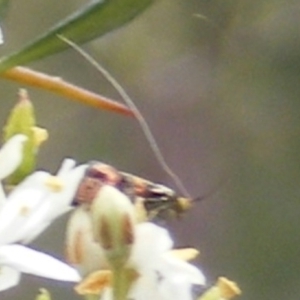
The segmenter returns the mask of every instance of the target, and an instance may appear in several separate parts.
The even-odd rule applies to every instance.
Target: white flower
[[[112,186],[103,185],[90,206],[83,205],[75,210],[70,219],[67,228],[67,250],[68,261],[78,269],[84,276],[100,269],[107,268],[109,263],[111,265],[115,263],[126,262],[128,258],[133,238],[134,217],[133,206],[127,196]]]
[[[50,256],[21,245],[4,245],[0,247],[0,291],[13,287],[19,283],[21,272],[43,277],[64,281],[77,282],[81,279],[77,271],[69,266]]]
[[[80,276],[76,270],[50,256],[45,254],[14,243],[21,242],[26,243],[32,240],[39,234],[56,218],[67,211],[71,209],[71,204],[78,185],[84,174],[86,165],[75,167],[75,161],[66,158],[57,174],[55,177],[46,172],[41,171],[35,172],[26,178],[6,197],[2,188],[0,196],[2,204],[0,208],[0,291],[11,287],[15,285],[19,282],[21,272],[32,274],[43,277],[66,281],[80,281]],[[0,150],[0,180],[9,175],[17,168],[22,159],[22,146],[27,137],[20,135],[16,135],[9,140]]]
[[[71,209],[71,204],[78,185],[84,174],[86,166],[84,165],[74,168],[75,161],[67,159],[63,163],[61,169],[55,178],[49,173],[42,171],[37,171],[27,177],[11,192],[1,210],[0,211],[0,245],[18,242],[28,243],[43,231],[54,219]]]
[[[138,277],[131,287],[127,298],[133,300],[172,300],[176,299],[185,300],[193,300],[193,285],[205,285],[205,277],[199,269],[192,265],[174,256],[170,253],[173,243],[167,231],[159,226],[149,223],[143,223],[136,226],[136,240],[130,261],[128,263],[128,267],[133,268],[138,273]],[[108,287],[103,290],[101,300],[109,300],[113,299],[112,294],[112,289]]]
[[[194,285],[205,285],[205,277],[199,269],[172,254],[173,242],[167,230],[152,223],[141,223],[134,226],[134,240],[129,258],[126,264],[126,268],[133,270],[138,275],[129,290],[128,299],[139,300],[172,300],[176,299],[187,300],[192,300],[192,290]],[[92,228],[91,213],[87,208],[81,207],[75,211],[70,221],[67,234],[67,245],[69,259],[84,275],[99,270],[106,270],[109,268],[105,256],[105,252],[95,241]],[[108,300],[112,299],[112,291],[109,285],[111,281],[106,272],[93,273],[76,288],[78,292],[83,294],[87,291],[97,292],[102,291],[102,300]]]
[[[2,180],[14,172],[21,162],[22,161],[23,147],[28,138],[24,135],[22,134],[19,134],[15,135],[11,138],[4,144],[0,150],[0,181]],[[5,194],[4,194],[2,185],[0,183],[0,209],[3,204],[4,204],[5,200]]]
[[[134,268],[138,272],[139,276],[129,292],[129,298],[136,300],[149,300],[153,299],[160,300],[171,300],[175,299],[188,300],[192,300],[192,289],[193,285],[205,285],[205,277],[199,269],[192,265],[172,255],[169,251],[173,248],[173,243],[167,230],[151,223],[140,223],[136,228],[136,241],[133,247],[132,256],[128,263],[129,266]]]

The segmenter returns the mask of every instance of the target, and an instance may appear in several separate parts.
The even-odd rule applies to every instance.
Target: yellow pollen
[[[197,250],[193,248],[186,248],[182,249],[178,249],[170,250],[168,253],[175,257],[185,261],[189,261],[194,259],[198,256],[200,252]]]
[[[58,177],[54,176],[50,176],[45,182],[45,184],[51,191],[56,192],[61,192],[64,187],[63,183]]]
[[[235,282],[231,281],[224,277],[220,277],[219,279],[218,277],[217,285],[220,291],[222,298],[226,299],[230,299],[241,294],[241,291],[237,284]]]
[[[87,294],[99,295],[104,288],[110,286],[112,281],[112,272],[109,270],[100,270],[102,271],[97,271],[92,273],[89,275],[84,279],[74,288],[76,292],[80,295],[89,295]]]
[[[30,211],[30,209],[26,206],[22,206],[19,211],[19,213],[20,215],[25,217],[26,216],[27,216]]]
[[[34,127],[31,128],[32,132],[33,130],[34,144],[37,148],[38,147],[44,142],[48,139],[49,135],[47,130],[43,128],[34,126]]]

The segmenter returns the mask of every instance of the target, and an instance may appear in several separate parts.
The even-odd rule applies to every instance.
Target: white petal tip
[[[4,39],[3,32],[0,26],[0,45],[4,44]]]

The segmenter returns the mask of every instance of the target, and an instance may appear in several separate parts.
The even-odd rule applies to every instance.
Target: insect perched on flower
[[[74,205],[83,204],[88,204],[92,202],[99,190],[104,185],[111,185],[115,187],[125,194],[131,199],[134,204],[140,201],[143,205],[148,215],[148,219],[162,219],[171,214],[179,216],[188,209],[189,209],[193,200],[191,199],[178,196],[175,191],[163,185],[156,183],[150,181],[131,174],[119,171],[110,165],[100,162],[92,161],[86,171],[85,175],[79,186],[73,202]]]
[[[188,197],[179,197],[175,191],[163,185],[155,183],[128,173],[121,172],[109,165],[99,162],[92,162],[86,173],[84,178],[81,183],[75,196],[73,204],[76,205],[84,203],[88,204],[92,202],[101,187],[106,184],[113,185],[128,196],[134,203],[142,202],[144,207],[148,215],[148,220],[153,220],[154,218],[163,219],[165,214],[171,213],[176,216],[180,216],[185,211],[190,208],[191,204],[195,199]],[[117,91],[132,112],[140,126],[153,153],[162,168],[168,175],[183,194],[188,195],[188,193],[178,176],[174,173],[165,160],[147,122],[135,104],[123,88],[108,71],[104,68],[95,60],[77,45],[75,43],[63,36],[58,37],[65,42],[80,54],[98,70],[112,85]]]

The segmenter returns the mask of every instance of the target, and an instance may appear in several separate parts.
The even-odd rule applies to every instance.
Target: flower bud
[[[17,170],[9,177],[8,182],[10,184],[17,184],[35,169],[35,158],[37,150],[35,133],[33,129],[32,129],[35,125],[35,120],[34,109],[28,97],[26,90],[20,90],[19,95],[19,101],[16,105],[12,110],[8,118],[8,120],[4,129],[4,141],[8,140],[13,136],[17,134],[23,134],[28,138],[24,146],[23,151],[23,158],[21,163]]]
[[[91,208],[91,212],[94,238],[100,245],[103,248],[108,261],[113,268],[119,268],[123,266],[129,258],[130,252],[134,239],[134,209],[132,204],[128,197],[112,186],[106,185],[101,188],[93,202]]]

